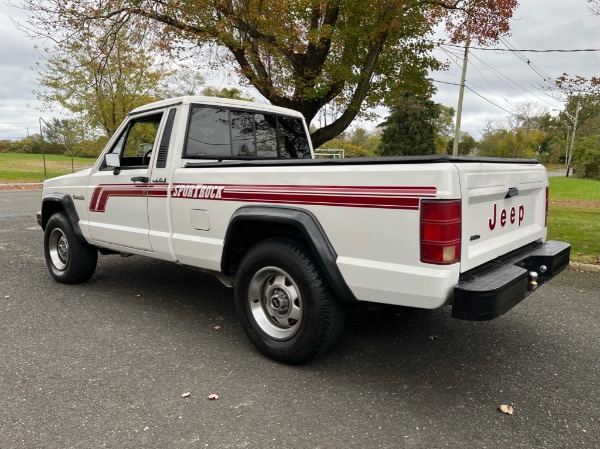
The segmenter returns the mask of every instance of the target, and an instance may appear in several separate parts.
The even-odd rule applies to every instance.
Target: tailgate
[[[539,164],[473,163],[458,163],[457,165],[461,185],[462,207],[462,227],[461,272],[467,271],[493,259],[537,240],[545,240],[546,234],[545,222],[547,175],[544,167]]]

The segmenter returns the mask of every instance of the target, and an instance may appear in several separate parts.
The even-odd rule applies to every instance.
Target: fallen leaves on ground
[[[503,404],[498,407],[498,408],[502,413],[506,414],[513,415],[514,411],[514,409],[512,406],[504,404]]]

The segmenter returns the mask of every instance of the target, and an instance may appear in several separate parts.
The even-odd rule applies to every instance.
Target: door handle
[[[149,177],[141,176],[136,176],[131,178],[131,181],[135,182],[139,182],[146,183],[149,181]]]

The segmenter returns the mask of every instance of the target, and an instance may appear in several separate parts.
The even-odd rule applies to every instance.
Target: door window
[[[122,169],[129,167],[135,168],[146,167],[149,165],[152,151],[162,117],[162,113],[142,117],[130,121],[117,142],[109,152],[119,154]]]

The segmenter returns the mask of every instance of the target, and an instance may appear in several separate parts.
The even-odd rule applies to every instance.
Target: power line
[[[531,69],[545,81],[551,79],[551,76],[542,69],[535,64],[531,62],[528,58],[524,56],[518,51],[512,53],[522,61],[525,62]],[[508,48],[514,49],[514,45],[511,44],[508,40],[504,38],[500,38],[501,42],[503,42]]]
[[[474,54],[470,55],[484,65],[488,70],[508,87],[518,94],[523,96],[523,92],[532,96],[543,102],[553,108],[557,106],[556,105],[539,96],[522,86],[521,86],[509,77],[493,67],[482,59]],[[501,38],[501,41],[508,47],[517,51],[513,52],[517,58],[524,62],[539,76],[546,80],[552,78],[545,71],[538,66],[534,64],[527,58],[519,53],[509,41]],[[447,49],[440,47],[440,49],[450,56],[450,61],[460,67],[460,66],[457,60],[460,56]],[[511,102],[501,94],[485,76],[481,72],[473,63],[474,68],[479,73],[507,103],[511,104]],[[501,78],[504,78],[521,90],[522,92],[517,90]],[[472,83],[470,84],[481,89],[481,86],[477,86]]]
[[[478,68],[471,60],[471,65],[480,75],[492,88],[501,98],[505,100],[505,102],[509,104],[510,106],[514,108],[516,106],[504,96]]]
[[[457,86],[461,86],[460,85],[459,83],[449,82],[437,80],[430,78],[428,79],[434,82],[442,84]]]
[[[459,64],[458,59],[461,58],[461,55],[457,55],[445,49],[442,48],[440,49],[450,56],[450,61],[455,64],[458,68],[462,70],[462,66]],[[504,97],[493,85],[481,72],[480,70],[471,63],[474,67],[477,72],[485,79],[496,92],[500,96],[509,103],[512,103]],[[472,82],[470,82],[471,85],[479,89],[484,90],[488,90],[483,87]],[[447,74],[452,77],[460,80],[460,77],[451,74]],[[455,59],[451,59],[453,55]]]
[[[465,88],[486,101],[500,109],[515,117],[519,117],[517,115],[510,111],[498,105],[485,97],[472,89],[469,87],[465,85]]]
[[[489,70],[501,81],[508,87],[518,94],[523,96],[523,93],[518,91],[505,80],[505,79],[526,93],[534,97],[550,106],[550,107],[555,108],[557,104],[552,104],[545,99],[537,95],[533,92],[518,84],[512,79],[498,70],[487,63],[480,58],[474,55],[471,55],[480,62]]]
[[[505,48],[501,48],[493,47],[495,48],[483,47],[471,47],[470,45],[469,50],[489,51],[514,52],[521,52],[544,53],[566,53],[589,52],[600,52],[600,48],[574,49],[527,49]],[[447,44],[445,43],[441,45],[460,48],[464,49],[464,45],[452,44]]]
[[[465,85],[465,88],[486,101],[498,108],[511,115],[517,117],[517,115],[510,111],[502,107],[485,97],[474,90],[468,86]],[[457,86],[461,85],[458,83],[447,82],[433,79],[429,78],[432,81],[438,83]]]

